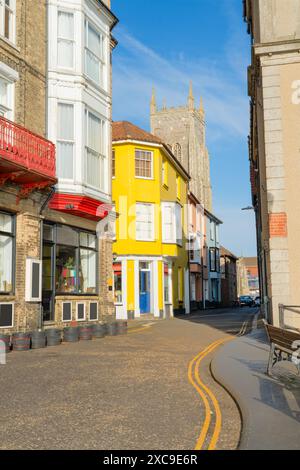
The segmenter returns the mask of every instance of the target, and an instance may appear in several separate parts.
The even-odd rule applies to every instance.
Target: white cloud
[[[177,60],[168,60],[141,42],[126,31],[122,26],[118,28],[119,51],[115,51],[113,72],[114,82],[114,118],[119,119],[128,119],[144,125],[149,122],[149,106],[152,87],[155,86],[160,103],[164,97],[169,106],[185,105],[183,98],[187,98],[189,82],[192,79],[194,86],[195,97],[203,96],[207,114],[207,121],[209,126],[210,141],[221,136],[245,138],[248,128],[248,102],[245,90],[245,85],[240,78],[236,80],[236,75],[230,63],[227,67],[213,61],[188,61],[181,52]]]

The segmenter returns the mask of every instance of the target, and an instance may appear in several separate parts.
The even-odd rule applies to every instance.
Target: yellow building
[[[186,237],[187,201],[189,176],[169,148],[158,138],[127,122],[114,122],[113,127],[113,154],[112,169],[113,179],[112,190],[115,209],[119,216],[116,222],[116,239],[114,245],[114,277],[115,301],[117,318],[122,319],[138,318],[144,314],[152,314],[156,317],[171,318],[175,313],[184,312],[189,313],[189,284],[187,242]]]

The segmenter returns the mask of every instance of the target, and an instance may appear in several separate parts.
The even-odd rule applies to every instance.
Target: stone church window
[[[173,152],[176,158],[180,161],[181,161],[182,156],[182,152],[181,145],[178,143],[177,143],[174,145]]]

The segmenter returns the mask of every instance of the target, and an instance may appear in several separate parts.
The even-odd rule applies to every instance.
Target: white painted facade
[[[108,203],[111,199],[111,160],[110,156],[111,142],[111,96],[110,31],[112,19],[101,3],[96,0],[48,0],[48,101],[47,120],[48,138],[57,144],[57,167],[58,181],[57,190],[62,193],[84,195]]]
[[[162,313],[164,318],[174,316],[173,311],[172,292],[173,294],[172,275],[172,261],[164,257],[146,256],[142,255],[140,256],[119,256],[116,260],[117,263],[121,263],[122,281],[122,301],[118,302],[115,302],[116,312],[116,318],[120,320],[128,319],[128,314],[129,308],[127,295],[128,291],[128,279],[127,275],[128,271],[128,261],[134,261],[134,318],[137,319],[143,316],[140,309],[140,263],[149,263],[150,277],[150,313],[153,314],[154,318],[161,318]],[[159,262],[168,264],[169,268],[168,277],[168,293],[169,301],[164,301],[163,314],[160,310],[159,305],[159,285],[163,285],[163,293],[165,288],[164,282],[165,284],[164,272],[162,272],[162,279],[159,281],[159,271],[158,264]],[[189,308],[189,299],[186,299],[185,306]]]

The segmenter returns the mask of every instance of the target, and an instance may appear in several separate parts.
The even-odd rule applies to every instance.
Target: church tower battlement
[[[171,147],[174,154],[191,176],[190,189],[205,207],[208,211],[212,212],[212,193],[210,179],[210,162],[209,153],[206,147],[206,133],[205,114],[202,97],[198,110],[195,106],[195,100],[193,91],[192,81],[190,84],[187,106],[183,106],[167,108],[165,103],[161,109],[158,109],[156,101],[155,91],[153,88],[150,110],[151,133],[162,139],[165,143]]]

